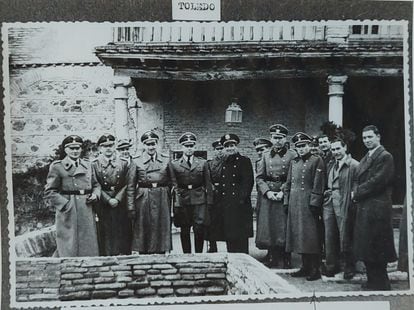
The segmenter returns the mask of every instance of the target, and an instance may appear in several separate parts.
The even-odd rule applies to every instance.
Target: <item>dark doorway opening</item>
[[[405,131],[404,98],[403,77],[350,77],[345,85],[344,104],[344,117],[343,126],[354,131],[357,137],[354,143],[350,146],[350,150],[354,158],[360,160],[365,154],[367,150],[362,142],[361,133],[363,128],[367,125],[371,124],[377,126],[381,133],[381,141],[383,146],[394,156],[395,170],[393,193],[393,204],[402,204],[406,193],[406,184]]]

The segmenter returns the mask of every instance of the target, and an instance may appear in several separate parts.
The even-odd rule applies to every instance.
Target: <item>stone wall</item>
[[[107,132],[114,133],[114,110],[112,92],[113,69],[102,66],[49,66],[27,69],[19,69],[11,72],[11,129],[13,167],[14,171],[23,171],[30,167],[47,163],[50,157],[66,135],[76,134],[95,142],[100,135]]]
[[[277,293],[292,292],[296,289],[274,273],[269,274],[268,269],[251,257],[245,254],[216,253],[216,254],[154,255],[86,258],[71,258],[32,260],[17,260],[16,265],[16,300],[20,302],[41,301],[73,301],[77,300],[164,297],[206,296],[211,295]]]

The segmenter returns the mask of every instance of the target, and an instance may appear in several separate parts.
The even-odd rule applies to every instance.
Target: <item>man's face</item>
[[[115,151],[115,145],[114,143],[110,143],[112,144],[102,145],[100,147],[100,151],[104,156],[109,158],[112,157]]]
[[[302,143],[298,145],[296,145],[296,149],[299,155],[299,156],[303,156],[309,153],[310,151],[310,147],[308,143]]]
[[[183,152],[185,156],[192,156],[194,154],[195,148],[195,144],[187,144],[182,146]]]
[[[82,150],[80,146],[72,145],[73,146],[68,146],[64,148],[64,150],[67,156],[73,160],[77,160],[80,157],[81,153]]]
[[[127,147],[123,148],[118,149],[119,156],[122,158],[128,159],[130,157],[129,148]]]
[[[318,139],[319,148],[324,152],[326,152],[330,150],[330,142],[328,138],[329,137],[323,137]]]
[[[223,156],[223,148],[222,146],[218,146],[220,147],[216,147],[214,150],[214,153],[215,157],[220,158]]]
[[[271,137],[271,141],[276,148],[280,148],[284,146],[286,143],[286,137],[280,135],[272,134]]]
[[[363,142],[364,144],[367,148],[369,150],[373,149],[380,145],[380,136],[379,134],[375,134],[373,130],[369,130],[367,131],[363,131],[362,136]]]
[[[157,143],[156,141],[152,141],[148,142],[144,144],[144,148],[147,154],[150,155],[154,155],[156,153]]]
[[[342,145],[342,144],[340,141],[336,141],[331,144],[331,149],[332,153],[336,160],[342,160],[346,155],[347,147]]]
[[[262,147],[261,147],[257,149],[256,150],[259,159],[262,158],[264,152],[270,148],[265,146],[264,146]]]
[[[237,151],[237,147],[236,143],[230,142],[226,144],[225,145],[224,147],[227,154],[230,155],[236,154],[238,150]]]

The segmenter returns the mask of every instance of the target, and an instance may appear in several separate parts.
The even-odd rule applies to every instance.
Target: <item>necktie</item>
[[[78,161],[75,161],[75,166],[77,169],[78,165]]]
[[[190,158],[192,157],[188,156],[187,158],[187,162],[189,166],[190,168],[191,166],[191,162]]]
[[[154,162],[154,155],[150,155],[151,159],[150,157],[151,162]]]
[[[339,161],[336,161],[335,166],[335,170],[338,171],[339,169]]]

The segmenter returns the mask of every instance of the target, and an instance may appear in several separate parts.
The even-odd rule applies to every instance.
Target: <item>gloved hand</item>
[[[136,211],[134,210],[128,210],[128,218],[131,220],[135,220],[136,218]]]
[[[318,217],[320,214],[321,209],[318,207],[310,205],[309,208],[310,211],[314,217]]]

